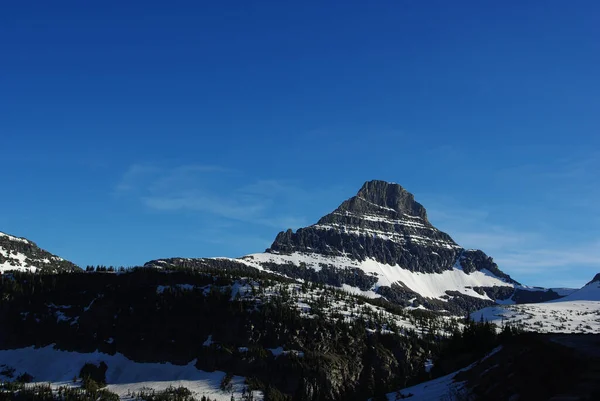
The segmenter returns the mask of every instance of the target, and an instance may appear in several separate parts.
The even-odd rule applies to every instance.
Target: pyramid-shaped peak
[[[600,284],[600,273],[596,274],[592,280],[588,283],[585,285],[593,284],[591,283],[599,282]]]
[[[365,182],[357,194],[356,198],[360,200],[366,201],[383,209],[388,209],[399,213],[424,218],[422,219],[427,220],[425,208],[419,203],[415,201],[414,196],[400,185],[380,180],[373,180]]]

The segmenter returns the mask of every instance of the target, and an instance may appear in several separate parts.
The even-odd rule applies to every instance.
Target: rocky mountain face
[[[267,253],[291,253],[295,252],[312,253],[333,256],[345,256],[358,260],[372,259],[384,264],[397,265],[412,272],[431,273],[441,273],[446,270],[452,270],[458,263],[466,273],[485,269],[508,282],[517,283],[507,275],[501,272],[491,258],[478,250],[465,250],[447,234],[437,229],[429,222],[425,208],[415,200],[413,195],[397,184],[392,184],[382,181],[370,181],[365,183],[356,195],[342,203],[334,212],[323,217],[314,225],[299,229],[295,233],[290,230],[279,233]]]
[[[34,243],[24,238],[16,237],[0,232],[0,272],[15,270],[35,272],[54,273],[80,270],[80,268],[71,262],[40,248]]]

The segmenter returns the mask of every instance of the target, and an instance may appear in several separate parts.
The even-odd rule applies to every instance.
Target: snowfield
[[[500,327],[503,324],[512,324],[520,326],[526,330],[544,333],[600,333],[600,301],[564,301],[533,304],[510,305],[485,308],[471,315],[474,320],[478,321],[482,318],[496,324]]]
[[[529,331],[544,333],[600,333],[600,282],[590,282],[585,286],[560,299],[543,303],[498,306],[485,308],[472,314],[472,318],[477,321],[481,319],[495,323],[499,326],[508,323],[518,325]]]
[[[600,281],[596,281],[589,283],[580,289],[572,292],[568,295],[560,300],[555,301],[553,302],[562,301],[579,301],[583,300],[592,301],[600,301]]]
[[[220,390],[220,383],[226,373],[218,371],[207,372],[196,369],[193,361],[186,365],[174,365],[170,363],[140,363],[132,361],[121,354],[109,355],[98,352],[90,353],[80,353],[57,350],[50,346],[35,349],[31,347],[12,350],[0,350],[0,366],[5,365],[16,369],[15,376],[25,372],[34,376],[34,383],[51,383],[56,387],[63,385],[79,385],[73,383],[73,378],[77,376],[82,366],[88,362],[97,364],[103,361],[109,366],[106,375],[108,384],[107,389],[118,394],[122,398],[126,398],[129,392],[137,392],[143,389],[163,390],[171,386],[182,386],[187,388],[197,397],[206,396],[219,401],[230,401],[232,392],[236,399],[240,399],[245,386],[243,377],[234,376],[231,382],[233,390],[225,392]],[[254,391],[254,400],[263,400],[262,392]]]
[[[12,270],[25,271],[29,271],[34,272],[38,269],[34,266],[29,266],[26,255],[19,253],[12,253],[8,250],[0,247],[0,255],[8,259],[4,262],[0,264],[0,273],[6,271]]]
[[[468,274],[459,266],[441,273],[425,273],[413,272],[400,266],[384,264],[372,259],[361,261],[341,256],[329,256],[317,254],[296,252],[289,255],[268,253],[261,253],[249,255],[236,260],[261,270],[265,270],[263,264],[268,263],[300,265],[305,264],[307,268],[313,268],[316,272],[321,269],[320,264],[332,265],[338,268],[358,268],[369,274],[376,276],[379,280],[372,290],[380,286],[390,286],[395,283],[403,284],[411,290],[427,298],[433,298],[446,301],[442,296],[446,295],[446,291],[457,291],[468,296],[488,300],[492,300],[486,294],[482,295],[472,289],[472,287],[486,287],[501,286],[514,287],[514,285],[505,281],[486,270],[473,272]],[[373,297],[376,293],[372,292],[368,295],[362,294]]]

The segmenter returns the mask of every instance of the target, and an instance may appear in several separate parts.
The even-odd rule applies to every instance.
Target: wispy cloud
[[[203,213],[216,217],[273,227],[280,229],[295,228],[308,223],[301,211],[295,210],[298,214],[285,212],[281,206],[293,200],[299,200],[307,196],[307,192],[291,183],[278,180],[259,180],[234,186],[224,184],[235,181],[231,176],[239,176],[244,174],[220,166],[206,165],[187,165],[171,167],[160,166],[155,164],[134,164],[124,173],[115,187],[115,194],[119,197],[127,197],[135,199],[151,210],[162,212],[194,212]]]
[[[222,172],[230,171],[220,166],[208,165],[183,165],[170,168],[164,167],[154,164],[137,163],[130,166],[123,174],[115,189],[115,193],[124,193],[129,191],[144,190],[158,191],[171,189],[175,186],[180,186],[183,184],[193,184],[197,179],[199,173]]]
[[[571,203],[580,206],[586,206],[596,211],[600,210],[600,205],[597,201],[600,194],[600,152],[593,152],[581,156],[558,159],[551,163],[518,165],[504,168],[496,173],[495,180],[499,185],[517,188],[535,189],[539,196],[548,197],[554,202],[562,204]]]
[[[481,249],[494,258],[495,262],[505,271],[515,276],[536,280],[533,284],[548,283],[565,285],[565,277],[572,283],[582,285],[600,270],[600,238],[591,238],[585,241],[575,241],[570,238],[568,233],[555,230],[549,232],[544,230],[534,231],[517,226],[493,224],[489,221],[492,216],[487,211],[457,207],[448,209],[433,209],[429,214],[433,223],[447,232],[463,247]]]
[[[596,271],[600,265],[600,241],[593,241],[574,247],[570,247],[565,249],[547,248],[538,248],[519,250],[517,249],[507,252],[497,259],[498,263],[507,266],[516,271],[529,273],[546,271],[550,268],[556,271],[567,271],[573,268],[573,266],[581,266],[588,267],[591,272]]]
[[[265,209],[265,206],[257,202],[242,202],[228,199],[216,196],[205,195],[200,192],[189,192],[191,193],[171,196],[162,196],[158,195],[149,197],[142,197],[141,200],[147,207],[158,210],[165,211],[187,210],[209,212],[224,217],[240,220],[246,220],[256,215]]]

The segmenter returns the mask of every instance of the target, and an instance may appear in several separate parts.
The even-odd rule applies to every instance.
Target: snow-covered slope
[[[17,237],[1,232],[0,233],[0,273],[11,270],[36,272],[41,271],[51,272],[68,271],[73,271],[79,269],[76,265],[44,250],[39,248],[36,244],[24,238]]]
[[[600,333],[600,273],[589,283],[580,289],[560,299],[542,303],[498,306],[485,308],[472,314],[473,319],[478,320],[482,318],[500,325],[505,324],[516,324],[529,331],[549,333]]]
[[[193,361],[186,365],[174,365],[170,363],[140,363],[131,361],[119,353],[114,355],[104,354],[99,352],[89,353],[68,352],[55,349],[51,345],[43,348],[25,348],[9,350],[0,350],[0,365],[15,369],[14,377],[26,372],[32,375],[34,382],[49,383],[56,385],[73,385],[73,378],[79,375],[79,371],[86,362],[97,364],[103,361],[109,366],[106,374],[108,389],[124,398],[130,392],[137,392],[143,389],[163,390],[170,386],[184,386],[194,393],[198,399],[203,395],[219,401],[229,401],[233,392],[236,399],[240,399],[245,386],[243,377],[234,376],[231,382],[232,386],[231,391],[223,392],[219,386],[226,373],[217,371],[207,372],[196,369]],[[261,392],[254,392],[254,399],[259,401],[263,398]],[[5,380],[5,377],[0,376],[0,380]]]
[[[496,324],[500,327],[504,324],[510,324],[522,327],[524,330],[543,333],[591,333],[600,334],[600,301],[559,301],[542,303],[498,306],[485,308],[472,314],[472,318],[477,321],[482,318]]]
[[[512,283],[508,283],[503,279],[484,269],[467,274],[458,263],[450,270],[445,270],[439,273],[424,273],[411,271],[400,266],[385,264],[373,259],[368,259],[363,261],[352,259],[348,257],[328,256],[317,254],[295,252],[290,254],[261,253],[250,255],[237,259],[248,265],[262,270],[272,264],[282,265],[305,266],[319,272],[326,265],[332,265],[339,269],[352,268],[357,268],[377,280],[369,290],[375,291],[382,286],[390,287],[394,284],[404,285],[412,291],[426,298],[432,298],[442,300],[447,300],[447,291],[456,291],[465,295],[488,300],[492,300],[487,294],[477,292],[472,288],[501,286],[514,288]]]
[[[560,300],[558,301],[600,301],[600,272],[593,280],[580,289],[573,292]]]

